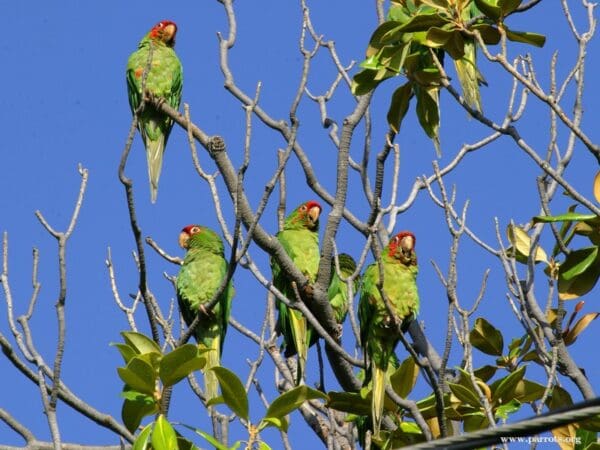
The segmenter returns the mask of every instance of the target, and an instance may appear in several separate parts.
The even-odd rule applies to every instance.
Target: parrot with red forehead
[[[315,283],[320,259],[319,238],[318,234],[321,205],[315,201],[308,201],[298,206],[285,220],[283,229],[275,235],[286,252],[297,267],[308,279],[309,284]],[[306,365],[307,355],[313,331],[300,311],[290,308],[278,299],[275,304],[279,312],[278,323],[278,328],[283,336],[283,345],[285,349],[285,356],[290,357],[297,353],[298,357],[297,383],[302,384]],[[293,301],[297,298],[291,281],[272,257],[271,264],[273,276],[273,285],[287,298]]]
[[[224,256],[224,248],[221,238],[214,231],[207,227],[199,225],[189,225],[182,230],[179,236],[179,245],[187,251],[176,281],[176,288],[179,307],[185,322],[189,326],[199,313],[200,321],[194,331],[194,336],[200,349],[208,350],[204,355],[208,360],[203,370],[205,382],[205,392],[207,401],[218,396],[218,381],[213,371],[208,370],[213,367],[219,366],[230,313],[234,290],[231,280],[219,296],[216,304],[211,310],[207,310],[205,306],[212,300],[227,275],[228,264]]]
[[[178,109],[180,105],[183,79],[182,66],[174,50],[177,26],[173,21],[163,20],[153,27],[138,44],[138,49],[129,56],[126,71],[126,77],[129,103],[133,114],[137,109],[143,100],[143,88],[155,96],[164,99],[173,109]],[[156,201],[159,180],[162,167],[163,156],[166,144],[173,125],[173,120],[151,107],[144,107],[139,116],[138,126],[146,151],[152,204]],[[151,62],[148,67],[150,52],[152,52]]]
[[[396,326],[396,320],[402,321],[402,330],[419,312],[419,298],[416,281],[418,270],[415,248],[416,238],[411,232],[403,231],[394,236],[382,252],[380,264],[383,272],[383,284],[382,289],[387,299],[388,305],[395,318],[392,318],[378,287],[380,280],[380,268],[378,262],[368,266],[363,275],[358,313],[360,324],[360,332],[367,370],[366,384],[372,380],[372,401],[371,410],[374,435],[378,437],[384,408],[385,388],[389,382],[388,365],[399,339],[400,332]]]

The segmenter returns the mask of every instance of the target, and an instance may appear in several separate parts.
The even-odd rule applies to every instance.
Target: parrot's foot
[[[340,342],[343,334],[343,328],[342,324],[338,324],[336,327],[336,332],[334,337],[336,341]]]
[[[206,309],[206,307],[202,304],[198,307],[200,314],[205,317],[210,319],[214,319],[215,317],[215,315],[212,309]]]

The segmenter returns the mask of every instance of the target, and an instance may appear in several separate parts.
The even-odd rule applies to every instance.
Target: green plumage
[[[341,325],[346,318],[349,306],[348,291],[347,283],[342,280],[336,271],[334,259],[332,257],[332,265],[331,270],[332,274],[330,284],[328,290],[328,298],[334,313],[335,318],[337,323]],[[356,269],[356,263],[350,255],[343,253],[338,255],[339,266],[342,277],[346,279],[353,274]],[[355,279],[353,285],[352,293],[356,294],[359,282]]]
[[[276,236],[286,252],[300,271],[307,277],[310,284],[314,283],[317,275],[320,257],[318,231],[319,223],[318,219],[321,209],[317,202],[309,201],[299,206],[287,217],[283,228]],[[286,358],[298,354],[298,365],[297,382],[302,383],[309,345],[313,329],[308,326],[306,319],[300,311],[288,308],[283,302],[276,300],[276,306],[279,312],[278,323],[278,328],[283,337]],[[291,282],[273,258],[271,264],[273,275],[273,284],[285,297],[293,301],[297,298]]]
[[[197,225],[185,227],[180,236],[180,244],[188,250],[178,275],[176,284],[178,301],[181,313],[188,327],[200,312],[200,322],[193,332],[199,348],[210,350],[206,353],[207,363],[204,370],[206,396],[208,400],[218,395],[218,387],[217,380],[213,372],[207,369],[220,365],[220,358],[223,348],[234,290],[231,281],[220,295],[216,304],[212,310],[205,314],[202,308],[210,302],[218,290],[227,274],[228,264],[224,257],[224,248],[220,237],[211,229]]]
[[[370,379],[373,383],[372,408],[372,421],[374,428],[374,434],[378,436],[383,414],[383,404],[385,396],[386,376],[388,365],[399,339],[398,331],[377,286],[380,280],[379,264],[375,263],[367,267],[363,276],[359,307],[359,314],[361,337],[368,369],[367,383]],[[418,315],[419,301],[416,279],[418,270],[416,254],[414,250],[415,237],[409,232],[402,232],[392,238],[382,253],[381,262],[383,270],[383,290],[389,302],[389,306],[395,317],[405,325]]]
[[[183,79],[182,66],[173,48],[175,42],[176,26],[173,22],[163,21],[156,25],[140,42],[137,50],[130,55],[127,65],[126,75],[129,103],[133,114],[141,104],[143,96],[143,87],[153,95],[164,99],[173,108],[178,109],[180,104]],[[138,127],[146,150],[152,203],[156,201],[159,180],[162,167],[163,156],[166,144],[174,122],[165,115],[158,112],[153,107],[145,107],[139,117]],[[142,86],[145,72],[146,76],[144,87]],[[152,50],[151,63],[149,67],[149,58]]]

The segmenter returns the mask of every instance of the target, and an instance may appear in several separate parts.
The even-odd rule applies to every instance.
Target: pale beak
[[[166,37],[165,42],[168,42],[174,39],[175,34],[177,30],[176,26],[171,24],[168,24],[164,29],[164,36]]]
[[[190,237],[188,233],[184,231],[182,231],[179,236],[178,239],[179,246],[184,249],[187,249],[187,245]]]
[[[411,236],[405,236],[401,239],[400,244],[401,249],[406,252],[408,251],[412,251],[414,247],[414,238]]]
[[[316,206],[314,206],[309,209],[308,214],[310,218],[313,223],[316,223],[319,218],[321,211],[320,207]]]

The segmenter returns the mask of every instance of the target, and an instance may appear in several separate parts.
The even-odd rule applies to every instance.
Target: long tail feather
[[[296,382],[298,385],[303,384],[308,350],[307,323],[306,319],[299,311],[291,310],[290,313],[290,319],[293,337],[298,357],[297,378]]]
[[[206,401],[210,400],[218,396],[218,381],[214,372],[209,369],[220,365],[220,342],[218,338],[213,338],[208,352],[204,353],[204,356],[208,359],[203,370],[204,374]],[[202,349],[207,347],[200,345]]]
[[[373,385],[372,392],[372,417],[374,436],[379,436],[384,407],[386,378],[384,370],[373,365],[372,370],[372,381]]]
[[[159,178],[161,174],[164,150],[165,148],[165,137],[163,133],[158,134],[155,132],[153,136],[149,136],[149,133],[143,132],[142,136],[144,140],[147,156],[148,175],[150,184],[151,198],[152,203],[155,203],[157,196]],[[159,130],[158,124],[152,121],[151,121],[141,130],[148,129]]]

